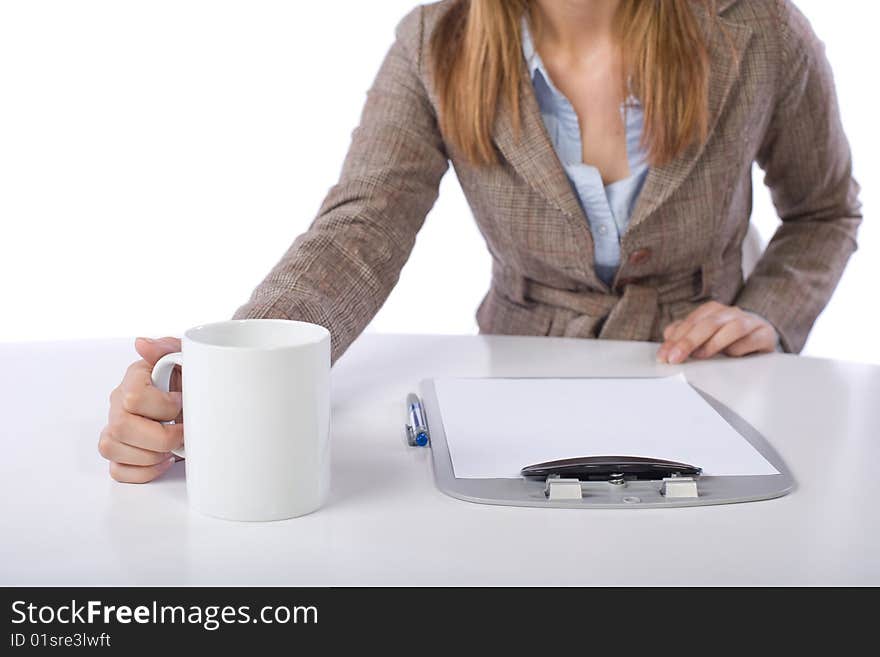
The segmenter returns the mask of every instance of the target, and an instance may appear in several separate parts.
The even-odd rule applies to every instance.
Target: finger
[[[149,372],[145,372],[148,365],[145,361],[139,361],[130,367],[130,374],[127,374],[117,391],[111,394],[111,406],[118,404],[124,411],[155,420],[162,420],[166,421],[176,419],[182,408],[182,393],[176,391],[172,392],[162,390],[153,385]],[[114,393],[118,397],[114,400]]]
[[[667,361],[671,364],[677,364],[685,361],[693,351],[700,347],[714,335],[720,328],[734,317],[733,311],[722,311],[705,317],[696,323],[687,334],[674,341],[668,352]]]
[[[108,460],[123,464],[139,466],[151,466],[160,464],[165,460],[173,459],[173,455],[168,452],[158,452],[141,449],[112,439],[102,430],[98,443],[98,450],[101,455]]]
[[[691,331],[694,326],[705,318],[724,310],[728,309],[729,307],[714,301],[710,301],[701,305],[691,312],[679,325],[673,332],[671,339],[673,342],[680,339],[685,335]]]
[[[181,349],[181,342],[179,338],[169,336],[157,339],[141,337],[136,338],[135,343],[135,348],[138,354],[149,364],[150,368],[163,356],[169,353],[179,352]]]
[[[158,452],[168,452],[179,447],[183,444],[184,424],[165,424],[120,410],[111,413],[109,421],[104,431],[110,439],[143,449]]]
[[[728,308],[728,307],[714,301],[710,301],[701,305],[690,313],[687,317],[672,324],[668,335],[664,334],[664,341],[657,353],[657,360],[661,362],[667,362],[669,354],[675,342],[691,331],[694,325],[704,318]]]
[[[657,362],[665,363],[668,356],[668,352],[672,344],[670,339],[682,322],[682,320],[677,320],[667,325],[663,332],[664,341],[658,349],[655,355]]]
[[[676,320],[668,325],[664,330],[663,337],[664,337],[664,341],[658,350],[656,355],[658,362],[665,362],[668,356],[668,353],[673,343],[672,338],[678,331],[684,320]]]
[[[725,351],[726,355],[737,357],[753,353],[770,353],[775,351],[776,341],[777,336],[775,331],[772,327],[762,323],[753,331],[730,345]]]
[[[676,329],[682,322],[682,320],[676,320],[667,325],[663,332],[663,336],[664,340],[668,340]]]
[[[691,354],[693,358],[711,358],[740,339],[749,334],[761,325],[761,321],[744,313],[739,314],[725,324],[700,347]]]
[[[172,459],[168,459],[159,464],[150,466],[137,466],[118,463],[110,461],[110,476],[117,481],[125,483],[146,483],[158,477],[169,469],[173,463]]]

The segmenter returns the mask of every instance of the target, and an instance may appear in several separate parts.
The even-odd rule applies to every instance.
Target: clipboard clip
[[[668,498],[688,498],[698,497],[697,479],[702,473],[702,469],[689,464],[653,458],[625,456],[593,456],[558,460],[539,463],[522,468],[521,475],[527,478],[543,478],[545,482],[545,495],[551,500],[573,500],[582,498],[582,482],[605,482],[614,486],[625,486],[628,481],[661,481],[660,493]]]

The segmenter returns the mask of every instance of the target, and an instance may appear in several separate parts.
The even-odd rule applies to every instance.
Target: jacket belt
[[[702,267],[676,275],[640,279],[638,283],[625,284],[621,293],[605,293],[593,290],[569,290],[549,286],[527,278],[506,268],[497,267],[493,273],[493,282],[497,290],[513,302],[528,306],[535,303],[547,306],[554,314],[550,334],[568,337],[587,337],[622,340],[658,340],[660,305],[694,301],[706,296],[708,289],[707,267]]]

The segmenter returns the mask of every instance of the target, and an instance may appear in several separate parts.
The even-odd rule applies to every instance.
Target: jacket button
[[[633,266],[643,265],[651,258],[652,252],[649,248],[640,248],[631,253],[628,259],[628,263]]]

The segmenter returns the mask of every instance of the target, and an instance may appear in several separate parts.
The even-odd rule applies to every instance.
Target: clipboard
[[[444,428],[439,402],[433,379],[421,380],[418,388],[430,437],[431,463],[437,489],[454,498],[473,503],[509,506],[555,508],[667,508],[739,503],[773,499],[789,494],[795,487],[795,480],[782,459],[765,438],[753,427],[723,403],[692,384],[688,383],[722,418],[777,470],[779,474],[724,476],[706,476],[657,480],[581,481],[550,476],[544,481],[521,478],[494,478],[488,479],[456,478]]]

